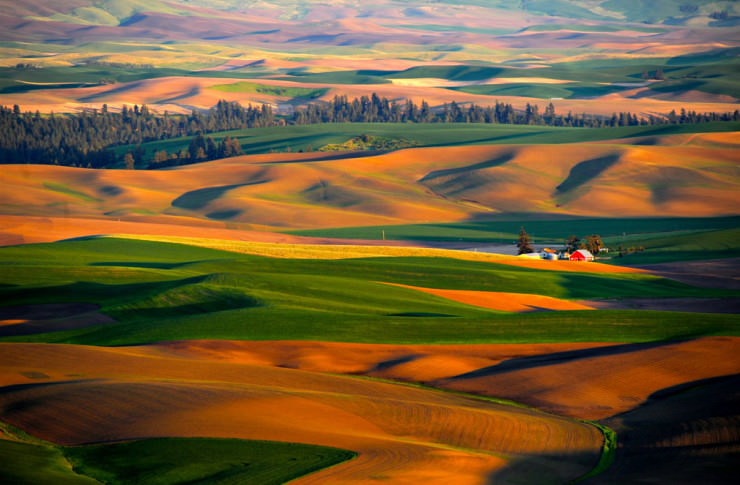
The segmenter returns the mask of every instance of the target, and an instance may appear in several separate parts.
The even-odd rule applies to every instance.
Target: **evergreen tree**
[[[522,226],[520,230],[519,238],[517,243],[518,251],[518,255],[532,253],[535,251],[531,245],[531,242],[528,235],[523,226]]]
[[[575,250],[579,249],[580,243],[580,239],[574,234],[573,233],[566,241],[566,248],[567,252],[571,253],[577,251]]]
[[[135,167],[135,163],[134,156],[130,152],[125,154],[124,159],[125,168],[129,170],[133,170]]]
[[[588,249],[593,255],[597,255],[600,251],[603,246],[602,240],[599,235],[592,235],[587,238],[585,243],[586,249]]]

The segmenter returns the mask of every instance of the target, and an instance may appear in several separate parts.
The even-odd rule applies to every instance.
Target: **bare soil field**
[[[694,340],[658,343],[632,344],[524,344],[445,346],[404,346],[300,342],[233,342],[205,341],[162,344],[156,348],[190,356],[197,355],[217,360],[251,362],[326,372],[354,373],[430,384],[442,388],[511,399],[559,414],[586,419],[603,419],[625,412],[646,401],[651,394],[675,385],[740,372],[740,339],[732,337],[708,337]],[[424,378],[413,375],[412,369],[423,373]]]
[[[615,462],[604,474],[591,479],[589,483],[634,483],[646,480],[660,484],[694,482],[709,483],[730,483],[735,472],[738,454],[738,385],[740,339],[717,337],[678,342],[623,345],[605,344],[475,345],[459,346],[402,346],[324,343],[320,342],[233,342],[211,341],[165,343],[157,346],[160,351],[193,357],[331,372],[353,373],[428,384],[447,389],[464,390],[523,401],[554,412],[585,418],[599,418],[618,433],[618,444]],[[525,472],[526,467],[513,464],[494,476],[501,481]]]
[[[740,456],[740,417],[737,412],[740,407],[740,375],[735,374],[694,381],[672,387],[652,394],[647,401],[636,408],[605,421],[608,425],[617,430],[621,444],[617,451],[614,463],[604,474],[595,478],[593,483],[633,483],[650,481],[654,483],[732,483],[735,479],[738,460]]]
[[[0,211],[9,215],[126,221],[231,229],[264,230],[352,226],[362,219],[364,225],[463,221],[489,213],[534,211],[590,216],[709,216],[733,213],[740,203],[739,179],[736,172],[737,152],[731,136],[705,138],[698,135],[681,145],[632,145],[597,143],[558,145],[471,146],[405,149],[385,154],[341,158],[311,154],[281,154],[245,156],[157,171],[99,170],[34,165],[6,165],[1,176]],[[18,240],[18,231],[5,229],[8,238]]]
[[[567,310],[592,310],[595,308],[585,304],[547,296],[533,294],[498,292],[458,290],[447,290],[395,284],[395,285],[420,291],[438,296],[465,304],[507,312],[521,312]]]
[[[296,483],[373,483],[380,477],[393,482],[429,480],[433,483],[478,483],[494,476],[512,462],[528,461],[564,481],[586,473],[598,460],[602,439],[600,431],[589,425],[528,409],[506,406],[441,392],[360,379],[268,366],[167,355],[157,348],[140,347],[111,349],[62,345],[2,344],[0,407],[1,419],[39,437],[66,445],[161,436],[213,436],[279,440],[328,445],[358,451],[359,458],[302,479]]]

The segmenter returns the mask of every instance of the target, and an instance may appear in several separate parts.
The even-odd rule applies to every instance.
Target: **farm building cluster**
[[[550,260],[565,260],[585,262],[590,262],[594,260],[593,254],[588,249],[579,249],[571,253],[567,252],[568,251],[560,252],[545,247],[542,251],[522,254],[520,256]]]

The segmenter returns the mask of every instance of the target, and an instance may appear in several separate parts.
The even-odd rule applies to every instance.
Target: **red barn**
[[[584,261],[589,262],[593,261],[594,257],[590,251],[583,249],[579,249],[573,253],[570,257],[570,261]]]

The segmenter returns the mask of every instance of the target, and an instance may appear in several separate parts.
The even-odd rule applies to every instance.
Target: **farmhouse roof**
[[[574,252],[574,254],[579,253],[586,258],[593,258],[593,254],[589,251],[585,249],[580,249]]]

